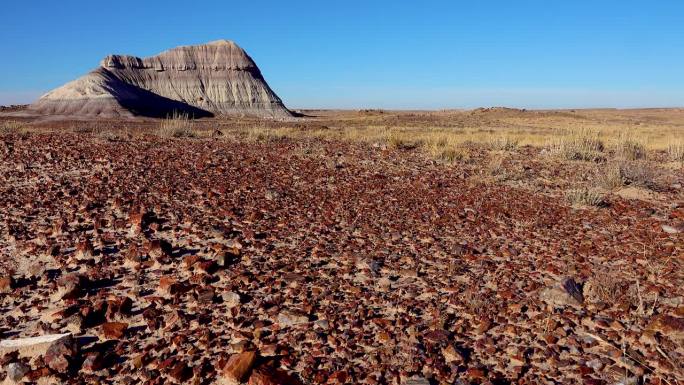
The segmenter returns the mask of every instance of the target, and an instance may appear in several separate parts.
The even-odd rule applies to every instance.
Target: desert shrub
[[[117,130],[111,129],[102,129],[92,133],[97,137],[104,140],[116,142],[117,141],[123,141],[129,138],[133,137],[129,129],[121,129]]]
[[[623,159],[630,160],[635,160],[645,158],[646,154],[646,149],[644,145],[640,142],[632,135],[628,133],[621,133],[618,137],[615,152],[616,157]]]
[[[453,135],[445,134],[433,134],[427,136],[423,145],[423,147],[431,157],[441,162],[451,163],[464,160],[469,158],[469,151],[463,147],[455,140]]]
[[[597,207],[605,205],[605,196],[600,192],[593,189],[583,188],[581,189],[574,189],[566,191],[565,196],[568,201],[573,205],[584,206],[593,206]]]
[[[406,150],[414,149],[421,146],[423,144],[422,140],[414,138],[410,138],[398,132],[394,131],[390,131],[387,135],[387,143],[390,148]]]
[[[597,179],[600,186],[609,190],[617,189],[627,185],[648,188],[656,188],[657,170],[648,161],[628,161],[624,160],[620,161],[612,162],[604,167],[598,174]]]
[[[601,272],[601,274],[591,278],[585,283],[584,288],[585,299],[591,303],[596,303],[617,304],[622,300],[627,299],[630,303],[634,301],[630,296],[630,289],[631,283],[625,280],[620,278],[616,275],[608,272]]]
[[[605,147],[598,131],[584,128],[571,131],[568,135],[559,139],[551,144],[551,151],[566,159],[571,160],[598,161],[604,159],[603,152]]]
[[[656,184],[657,170],[649,163],[645,161],[631,161],[627,162],[621,162],[620,167],[621,173],[625,181],[625,184],[648,188],[655,188]]]
[[[600,186],[606,189],[611,190],[617,189],[623,187],[626,183],[626,181],[619,163],[614,162],[607,165],[599,171],[597,178]]]
[[[494,156],[488,163],[484,169],[485,174],[490,177],[496,181],[501,182],[509,180],[514,179],[514,175],[508,171],[504,163],[504,156]]]
[[[502,135],[491,139],[488,143],[488,147],[493,150],[508,151],[515,150],[518,146],[519,141],[507,135]]]
[[[8,121],[4,121],[0,122],[0,134],[6,134],[19,133],[23,131],[24,129],[24,125],[22,122],[14,120],[6,120]]]
[[[285,137],[287,132],[283,132],[278,129],[274,129],[262,127],[251,127],[246,130],[246,140],[254,142],[268,142],[276,139]]]
[[[436,159],[443,162],[452,163],[468,159],[469,155],[468,151],[462,148],[452,147],[442,147],[434,146],[430,148],[430,154]]]
[[[174,110],[174,113],[161,121],[156,135],[163,137],[186,138],[197,137],[197,133],[194,126],[194,123],[187,113],[179,113]]]
[[[71,128],[71,132],[78,134],[98,134],[101,130],[97,129],[94,127],[90,125],[86,125],[78,124],[80,125],[72,126]]]
[[[668,158],[672,161],[680,162],[684,162],[684,140],[678,139],[680,140],[674,140],[668,144],[667,151]]]

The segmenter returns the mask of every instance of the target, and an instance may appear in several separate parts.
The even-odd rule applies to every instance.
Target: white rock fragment
[[[663,231],[669,234],[674,234],[681,233],[682,231],[682,229],[680,228],[668,225],[663,225],[661,226],[663,230]]]
[[[44,355],[53,344],[72,338],[72,333],[66,333],[64,334],[59,334],[45,335],[36,337],[32,337],[15,339],[11,339],[0,341],[0,356],[7,354],[7,353],[18,352],[20,357],[35,357]]]
[[[240,295],[237,293],[230,291],[232,292],[227,292],[222,294],[222,297],[225,304],[228,308],[233,308],[238,306],[241,302]]]
[[[310,321],[307,316],[295,311],[287,310],[283,310],[285,311],[280,312],[278,316],[278,322],[281,327],[289,327],[307,323]]]

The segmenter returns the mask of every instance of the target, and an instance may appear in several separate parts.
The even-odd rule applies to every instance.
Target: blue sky
[[[292,108],[463,108],[504,105],[514,107],[545,108],[684,106],[684,2],[671,0],[481,1],[354,1],[126,1],[13,1],[4,3],[0,15],[0,46],[4,50],[0,64],[0,104],[26,102],[96,67],[102,57],[113,52],[147,56],[178,45],[195,44],[224,38],[236,41],[254,58],[272,88]]]

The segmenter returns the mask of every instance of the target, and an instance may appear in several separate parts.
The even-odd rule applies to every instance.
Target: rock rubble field
[[[219,139],[119,138],[114,140],[79,134],[32,133],[0,136],[0,378],[9,383],[125,384],[253,384],[679,384],[684,377],[684,190],[668,187],[659,192],[664,199],[651,202],[614,196],[602,207],[572,207],[548,182],[546,189],[481,181],[477,152],[467,165],[442,165],[415,151],[336,141],[283,139],[264,142],[241,142]],[[574,165],[544,167],[537,150],[527,148],[503,166],[540,178],[559,177],[576,169]],[[683,176],[677,173],[670,184],[682,183]]]

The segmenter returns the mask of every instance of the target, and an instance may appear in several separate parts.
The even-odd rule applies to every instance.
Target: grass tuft
[[[573,205],[578,206],[590,206],[599,207],[604,206],[606,202],[604,194],[596,190],[592,189],[583,188],[581,189],[575,189],[566,191],[565,196],[568,201]]]
[[[25,124],[19,121],[13,120],[9,120],[0,122],[0,134],[10,134],[23,133],[25,129]]]
[[[507,169],[504,161],[504,157],[500,156],[494,156],[489,162],[486,166],[484,170],[487,176],[492,178],[498,182],[503,182],[512,179],[512,176]]]
[[[633,134],[625,133],[621,133],[618,137],[616,146],[615,151],[615,156],[621,159],[631,160],[635,160],[642,159],[646,157],[646,148],[641,142],[637,140]]]
[[[493,150],[506,151],[511,151],[515,150],[518,146],[519,140],[515,139],[510,136],[506,135],[502,135],[497,137],[491,138],[488,144],[488,147]]]
[[[194,126],[194,123],[187,113],[180,113],[175,110],[172,115],[161,121],[156,134],[161,137],[186,138],[193,138],[198,136]]]
[[[653,165],[646,161],[632,161],[623,160],[612,162],[604,167],[597,177],[599,186],[609,190],[615,190],[628,185],[653,189],[657,187],[656,179],[658,174],[656,169]]]
[[[584,128],[573,130],[567,135],[557,140],[551,144],[551,151],[568,160],[595,161],[599,161],[604,159],[603,151],[605,150],[604,144],[600,137],[600,131]]]
[[[597,177],[599,185],[604,188],[608,190],[616,190],[625,186],[626,180],[623,174],[619,163],[614,162],[607,165],[599,172]]]
[[[646,161],[633,161],[629,162],[625,161],[620,164],[621,173],[625,180],[625,184],[652,189],[657,187],[656,179],[657,175],[657,171],[655,167]]]
[[[668,144],[667,151],[668,158],[672,161],[677,162],[684,162],[684,139],[677,139]]]
[[[390,148],[398,149],[403,150],[410,150],[415,149],[423,145],[423,140],[417,138],[413,138],[394,131],[390,131],[387,135],[387,143]]]
[[[463,161],[469,159],[469,153],[466,149],[462,148],[452,147],[431,147],[429,151],[431,156],[435,159],[447,163],[454,163],[459,161]]]

